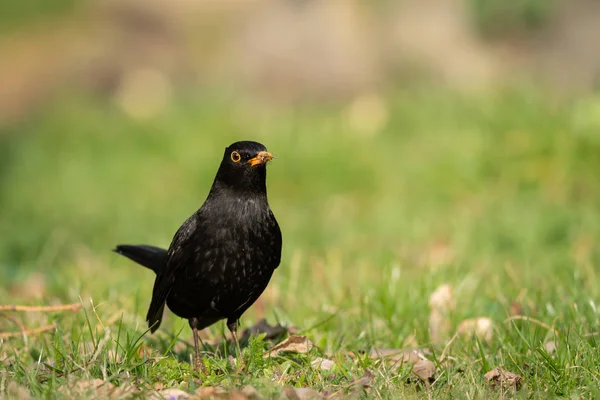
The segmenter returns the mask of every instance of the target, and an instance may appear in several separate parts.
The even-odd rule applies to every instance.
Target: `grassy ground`
[[[57,102],[29,121],[0,133],[0,304],[39,304],[82,303],[77,312],[3,313],[0,317],[0,332],[18,331],[17,321],[30,330],[55,323],[57,330],[0,341],[0,391],[17,396],[25,390],[37,397],[82,397],[86,391],[104,398],[109,384],[96,388],[99,379],[124,390],[134,388],[144,394],[171,387],[192,393],[202,384],[230,389],[253,385],[264,397],[276,397],[287,387],[311,387],[326,394],[341,393],[379,397],[490,398],[506,396],[507,390],[492,388],[483,375],[497,366],[522,376],[523,384],[516,398],[599,398],[600,384],[598,334],[600,207],[600,113],[597,99],[556,103],[536,94],[512,93],[470,97],[426,91],[396,93],[382,103],[362,102],[351,108],[280,110],[217,97],[183,100],[152,121],[133,121],[106,102],[80,98]],[[145,334],[144,318],[153,280],[152,273],[109,252],[115,243],[148,243],[167,246],[177,226],[203,202],[225,146],[238,139],[262,140],[278,158],[268,169],[269,200],[284,232],[283,262],[261,300],[242,318],[242,329],[262,318],[296,328],[317,346],[311,352],[263,359],[262,354],[272,344],[257,336],[244,347],[245,370],[241,372],[227,359],[234,347],[219,343],[227,330],[220,323],[205,331],[207,373],[193,372],[189,366],[191,332],[184,321],[169,315],[157,335]],[[431,383],[417,382],[409,364],[393,365],[367,354],[374,349],[403,349],[419,347],[437,368]],[[450,340],[465,319],[489,317],[493,327],[482,335],[459,335]],[[441,306],[430,307],[430,295],[444,283],[453,289]],[[377,125],[368,109],[388,115],[387,123],[370,132],[356,127]],[[328,372],[310,365],[317,356],[335,361]]]

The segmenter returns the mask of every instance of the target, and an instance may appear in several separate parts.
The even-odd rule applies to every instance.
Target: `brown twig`
[[[21,336],[27,336],[37,334],[56,329],[56,324],[53,323],[53,324],[41,327],[42,328],[37,328],[28,330],[26,329],[22,331],[18,332],[0,332],[0,339],[2,339]]]
[[[20,330],[21,328],[21,331],[25,331],[26,328],[25,327],[22,323],[15,318],[7,314],[2,313],[1,315],[0,313],[0,317],[4,318],[12,322],[19,327]]]
[[[81,303],[74,303],[72,304],[61,305],[49,306],[36,306],[14,305],[0,305],[0,311],[28,312],[44,312],[63,311],[67,311],[69,310],[76,311],[83,306]]]

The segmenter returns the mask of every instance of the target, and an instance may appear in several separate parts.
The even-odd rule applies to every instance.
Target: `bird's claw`
[[[200,371],[204,373],[207,373],[206,368],[200,357],[195,357],[195,368],[193,368],[197,371]]]

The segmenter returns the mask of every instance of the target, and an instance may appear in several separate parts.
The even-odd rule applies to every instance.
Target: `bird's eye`
[[[241,160],[241,157],[239,153],[235,151],[234,150],[231,154],[231,159],[232,161],[237,163],[238,162]]]

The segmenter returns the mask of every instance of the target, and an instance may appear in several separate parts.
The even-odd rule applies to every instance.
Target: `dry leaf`
[[[139,346],[139,347],[137,351],[138,357],[141,359],[147,359],[151,357],[151,350],[148,346],[143,343]]]
[[[273,348],[263,355],[264,358],[273,357],[283,352],[294,352],[303,354],[309,352],[314,346],[307,337],[303,336],[296,336],[294,335],[289,337],[280,343],[273,347]]]
[[[491,341],[494,333],[493,330],[493,322],[490,318],[484,317],[468,319],[461,322],[458,327],[457,330],[459,334],[470,336],[475,334],[479,339],[487,341]]]
[[[221,387],[200,387],[194,392],[195,398],[204,399],[229,399],[230,397],[229,393],[225,389]]]
[[[98,379],[95,379],[91,380],[78,380],[75,382],[75,386],[80,389],[84,390],[91,389],[97,389],[101,387],[106,387],[111,388],[115,386],[112,383],[103,381],[104,380]]]
[[[451,327],[449,314],[454,310],[456,306],[452,286],[448,284],[444,284],[440,286],[431,294],[429,299],[430,311],[429,325],[430,335],[432,342],[438,344],[443,342],[448,336]]]
[[[67,385],[61,387],[59,390],[66,398],[84,398],[93,393],[97,398],[112,398],[114,399],[121,398],[136,391],[134,387],[125,385],[117,387],[111,383],[100,379],[84,380],[77,380],[73,376],[69,381]]]
[[[291,400],[311,400],[324,399],[325,397],[315,389],[307,388],[286,388],[284,391],[284,395]]]
[[[262,398],[256,388],[250,385],[246,385],[242,390],[242,392],[248,399],[249,400],[259,400]]]
[[[175,388],[163,389],[149,398],[153,399],[157,399],[178,400],[183,400],[191,398],[190,394],[182,390]]]
[[[505,370],[501,368],[495,368],[484,375],[485,380],[490,384],[493,389],[499,385],[501,389],[506,390],[513,389],[518,390],[521,386],[523,381],[522,377],[514,373]]]
[[[228,400],[249,400],[249,399],[243,392],[236,389],[234,389],[230,394],[228,398]]]
[[[255,389],[250,386],[246,386],[243,391],[235,389],[228,391],[221,387],[201,387],[196,390],[193,395],[189,397],[189,400],[211,399],[226,400],[247,400],[252,399],[256,400],[260,399],[260,397]],[[251,388],[255,391],[252,394],[253,397],[251,397],[244,391],[249,391],[251,390],[246,388]]]
[[[328,390],[325,390],[321,393],[323,393],[327,400],[346,400],[354,398],[360,398],[361,393],[357,393],[356,387],[355,388],[354,393],[356,393],[355,395],[353,397],[353,392],[347,393],[340,391],[332,392]],[[369,388],[368,387],[365,391],[365,392],[369,390]]]
[[[401,363],[401,364],[412,363],[416,363],[422,360],[426,360],[424,354],[418,350],[410,350],[388,349],[372,349],[369,354],[369,357],[373,359],[379,358],[383,358],[387,361],[392,364]]]
[[[335,364],[332,360],[326,359],[320,357],[316,357],[311,363],[311,367],[315,368],[328,371],[332,369],[335,365]]]
[[[367,369],[366,369],[362,377],[353,382],[353,386],[371,387],[373,382],[375,378],[375,376],[372,372]]]
[[[419,360],[413,367],[412,372],[416,375],[422,380],[429,383],[433,383],[435,372],[436,372],[436,368],[434,363],[428,360]]]

